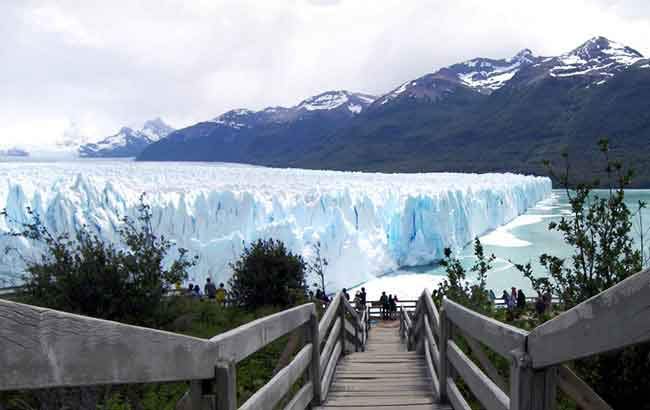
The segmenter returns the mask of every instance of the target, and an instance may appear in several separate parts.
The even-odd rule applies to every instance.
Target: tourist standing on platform
[[[226,302],[226,298],[227,294],[224,285],[224,283],[220,283],[219,287],[216,291],[216,300],[219,305],[223,307],[225,306]]]
[[[389,309],[389,305],[388,296],[387,296],[385,291],[383,291],[381,296],[380,299],[380,303],[381,319],[385,321],[387,317],[387,313]]]
[[[217,290],[215,285],[212,283],[210,278],[206,278],[206,283],[204,287],[204,293],[210,300],[214,300],[216,298],[216,294]]]

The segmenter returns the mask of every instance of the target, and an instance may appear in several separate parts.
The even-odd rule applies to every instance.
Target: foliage
[[[639,238],[639,247],[641,262],[643,268],[647,268],[650,264],[650,248],[648,247],[647,240],[650,233],[650,227],[644,227],[643,215],[642,214],[643,210],[647,208],[647,202],[639,200],[637,205],[637,209],[633,216],[634,216],[635,220],[634,228],[636,233]]]
[[[495,256],[493,255],[486,256],[482,245],[479,239],[475,237],[474,244],[474,253],[476,260],[474,264],[470,269],[470,272],[476,275],[476,279],[470,283],[467,279],[467,274],[459,259],[452,257],[452,251],[448,248],[444,249],[445,254],[445,258],[441,263],[446,269],[447,277],[434,292],[434,299],[440,306],[443,296],[448,298],[462,305],[484,314],[488,314],[492,309],[492,304],[490,300],[487,288],[487,273],[491,269]]]
[[[142,325],[154,325],[156,313],[160,308],[163,294],[174,284],[185,279],[189,268],[196,262],[188,256],[186,250],[178,249],[179,254],[168,269],[164,267],[163,261],[172,247],[172,242],[154,233],[151,224],[152,212],[141,195],[137,219],[124,217],[119,231],[124,247],[105,242],[84,227],[78,231],[74,240],[67,233],[55,234],[50,232],[37,213],[27,208],[31,220],[26,223],[10,222],[20,225],[22,229],[10,231],[7,235],[32,240],[44,246],[46,251],[39,260],[25,260],[27,274],[24,278],[23,300],[33,304],[94,317]],[[4,218],[9,218],[7,212],[3,211]]]
[[[265,240],[260,239],[244,249],[240,259],[230,265],[233,271],[233,275],[229,282],[232,297],[235,304],[246,308],[253,309],[263,306],[276,306],[283,307],[290,306],[301,300],[304,300],[306,291],[305,276],[306,264],[300,255],[296,255],[289,251],[281,241],[271,239]]]
[[[624,201],[626,187],[631,183],[632,171],[624,171],[621,164],[609,159],[609,143],[604,139],[598,143],[604,158],[609,187],[607,196],[601,197],[593,192],[593,187],[598,185],[598,180],[590,184],[578,183],[575,189],[571,189],[569,156],[564,154],[565,166],[564,173],[558,177],[566,192],[571,208],[571,217],[562,217],[559,222],[551,222],[548,229],[560,232],[565,242],[575,249],[568,264],[563,258],[547,254],[540,255],[540,264],[548,271],[548,277],[536,277],[530,264],[516,266],[531,282],[533,288],[540,292],[549,291],[560,297],[566,308],[570,308],[612,286],[631,275],[641,270],[641,253],[635,248],[631,234],[632,224],[632,215]],[[550,173],[556,174],[548,162]],[[611,187],[616,181],[617,187]]]
[[[546,254],[540,255],[540,264],[549,272],[547,277],[535,275],[530,263],[516,266],[531,282],[534,289],[542,292],[549,291],[560,297],[566,310],[605,290],[641,270],[643,259],[641,251],[635,248],[632,233],[634,215],[624,202],[625,190],[629,185],[633,174],[629,171],[624,171],[621,164],[610,160],[608,140],[600,140],[599,146],[604,159],[608,190],[606,196],[601,197],[593,192],[593,187],[598,185],[598,181],[588,184],[577,184],[573,190],[569,179],[571,168],[568,156],[564,155],[565,166],[563,174],[557,178],[562,184],[568,196],[571,207],[571,217],[563,217],[559,222],[549,224],[549,229],[560,232],[565,242],[573,247],[574,251],[569,260]],[[646,394],[650,386],[650,344],[646,343],[614,352],[602,354],[576,361],[574,366],[579,375],[599,393],[614,408],[650,409]],[[638,218],[643,205],[639,203]]]
[[[320,284],[314,282],[314,287],[320,289],[323,294],[326,294],[325,281],[325,271],[328,265],[328,260],[321,255],[321,242],[317,241],[313,246],[312,250],[314,255],[312,259],[306,265],[308,272],[313,274],[317,276],[320,280]]]

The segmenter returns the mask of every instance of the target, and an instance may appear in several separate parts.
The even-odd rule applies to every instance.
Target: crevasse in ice
[[[207,275],[218,281],[225,281],[230,275],[229,263],[238,257],[246,245],[258,238],[275,238],[284,241],[290,249],[310,258],[313,243],[320,241],[322,252],[329,261],[327,278],[330,288],[353,285],[398,267],[425,264],[440,259],[445,247],[458,249],[479,235],[510,221],[550,193],[552,184],[547,178],[509,174],[455,174],[451,173],[391,174],[280,169],[228,164],[170,163],[138,163],[127,161],[76,161],[59,163],[36,163],[22,162],[0,163],[0,208],[5,208],[14,221],[27,221],[26,207],[31,207],[42,217],[48,227],[55,232],[73,232],[83,226],[110,241],[118,241],[117,231],[122,215],[134,216],[140,193],[146,192],[146,200],[153,208],[155,230],[199,256],[199,263],[190,275],[190,281],[202,283]],[[22,257],[35,258],[42,251],[27,241],[1,236],[0,276],[17,275],[23,270]],[[2,218],[0,232],[18,228]],[[4,252],[9,247],[18,251]]]

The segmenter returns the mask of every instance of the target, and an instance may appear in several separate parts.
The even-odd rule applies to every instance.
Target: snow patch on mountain
[[[480,92],[488,94],[503,87],[522,67],[536,63],[539,59],[528,49],[524,49],[511,58],[497,60],[493,59],[479,58],[474,59],[448,67],[448,69],[455,73],[459,80],[464,84]]]
[[[95,143],[87,143],[79,146],[78,151],[80,157],[113,157],[136,156],[143,148],[152,143],[156,142],[170,134],[174,129],[158,118],[152,120],[146,121],[141,129],[135,130],[129,127],[124,127],[116,134],[107,137]]]
[[[86,229],[109,241],[117,242],[121,217],[135,216],[139,196],[146,191],[146,202],[153,208],[153,229],[199,257],[198,266],[191,272],[190,281],[202,283],[207,276],[223,282],[232,275],[228,264],[241,255],[243,247],[260,238],[274,238],[282,240],[290,250],[308,256],[315,242],[320,242],[323,254],[329,261],[326,277],[330,287],[337,288],[362,282],[398,267],[426,264],[442,258],[445,246],[457,250],[478,236],[510,221],[551,193],[551,181],[546,178],[506,174],[391,174],[280,169],[227,164],[146,163],[106,161],[48,163],[0,163],[0,208],[6,208],[11,220],[28,222],[27,206],[37,212],[51,231],[59,233]],[[23,258],[37,258],[41,250],[30,242],[0,234],[0,249],[15,248],[20,252],[0,253],[0,272],[19,272]],[[21,227],[0,217],[0,233]]]
[[[555,65],[549,69],[549,76],[562,78],[565,77],[588,76],[594,79],[593,84],[603,84],[609,78],[615,76],[616,73],[629,67],[644,58],[639,52],[631,48],[607,39],[603,37],[594,37],[570,52],[549,60]]]

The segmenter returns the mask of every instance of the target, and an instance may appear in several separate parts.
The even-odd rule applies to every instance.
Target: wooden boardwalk
[[[315,409],[328,410],[366,410],[375,408],[379,409],[414,410],[452,410],[449,405],[435,404],[430,379],[427,375],[423,356],[406,350],[399,337],[399,321],[381,322],[369,332],[368,340],[365,352],[352,353],[344,356],[338,364],[326,403]]]

